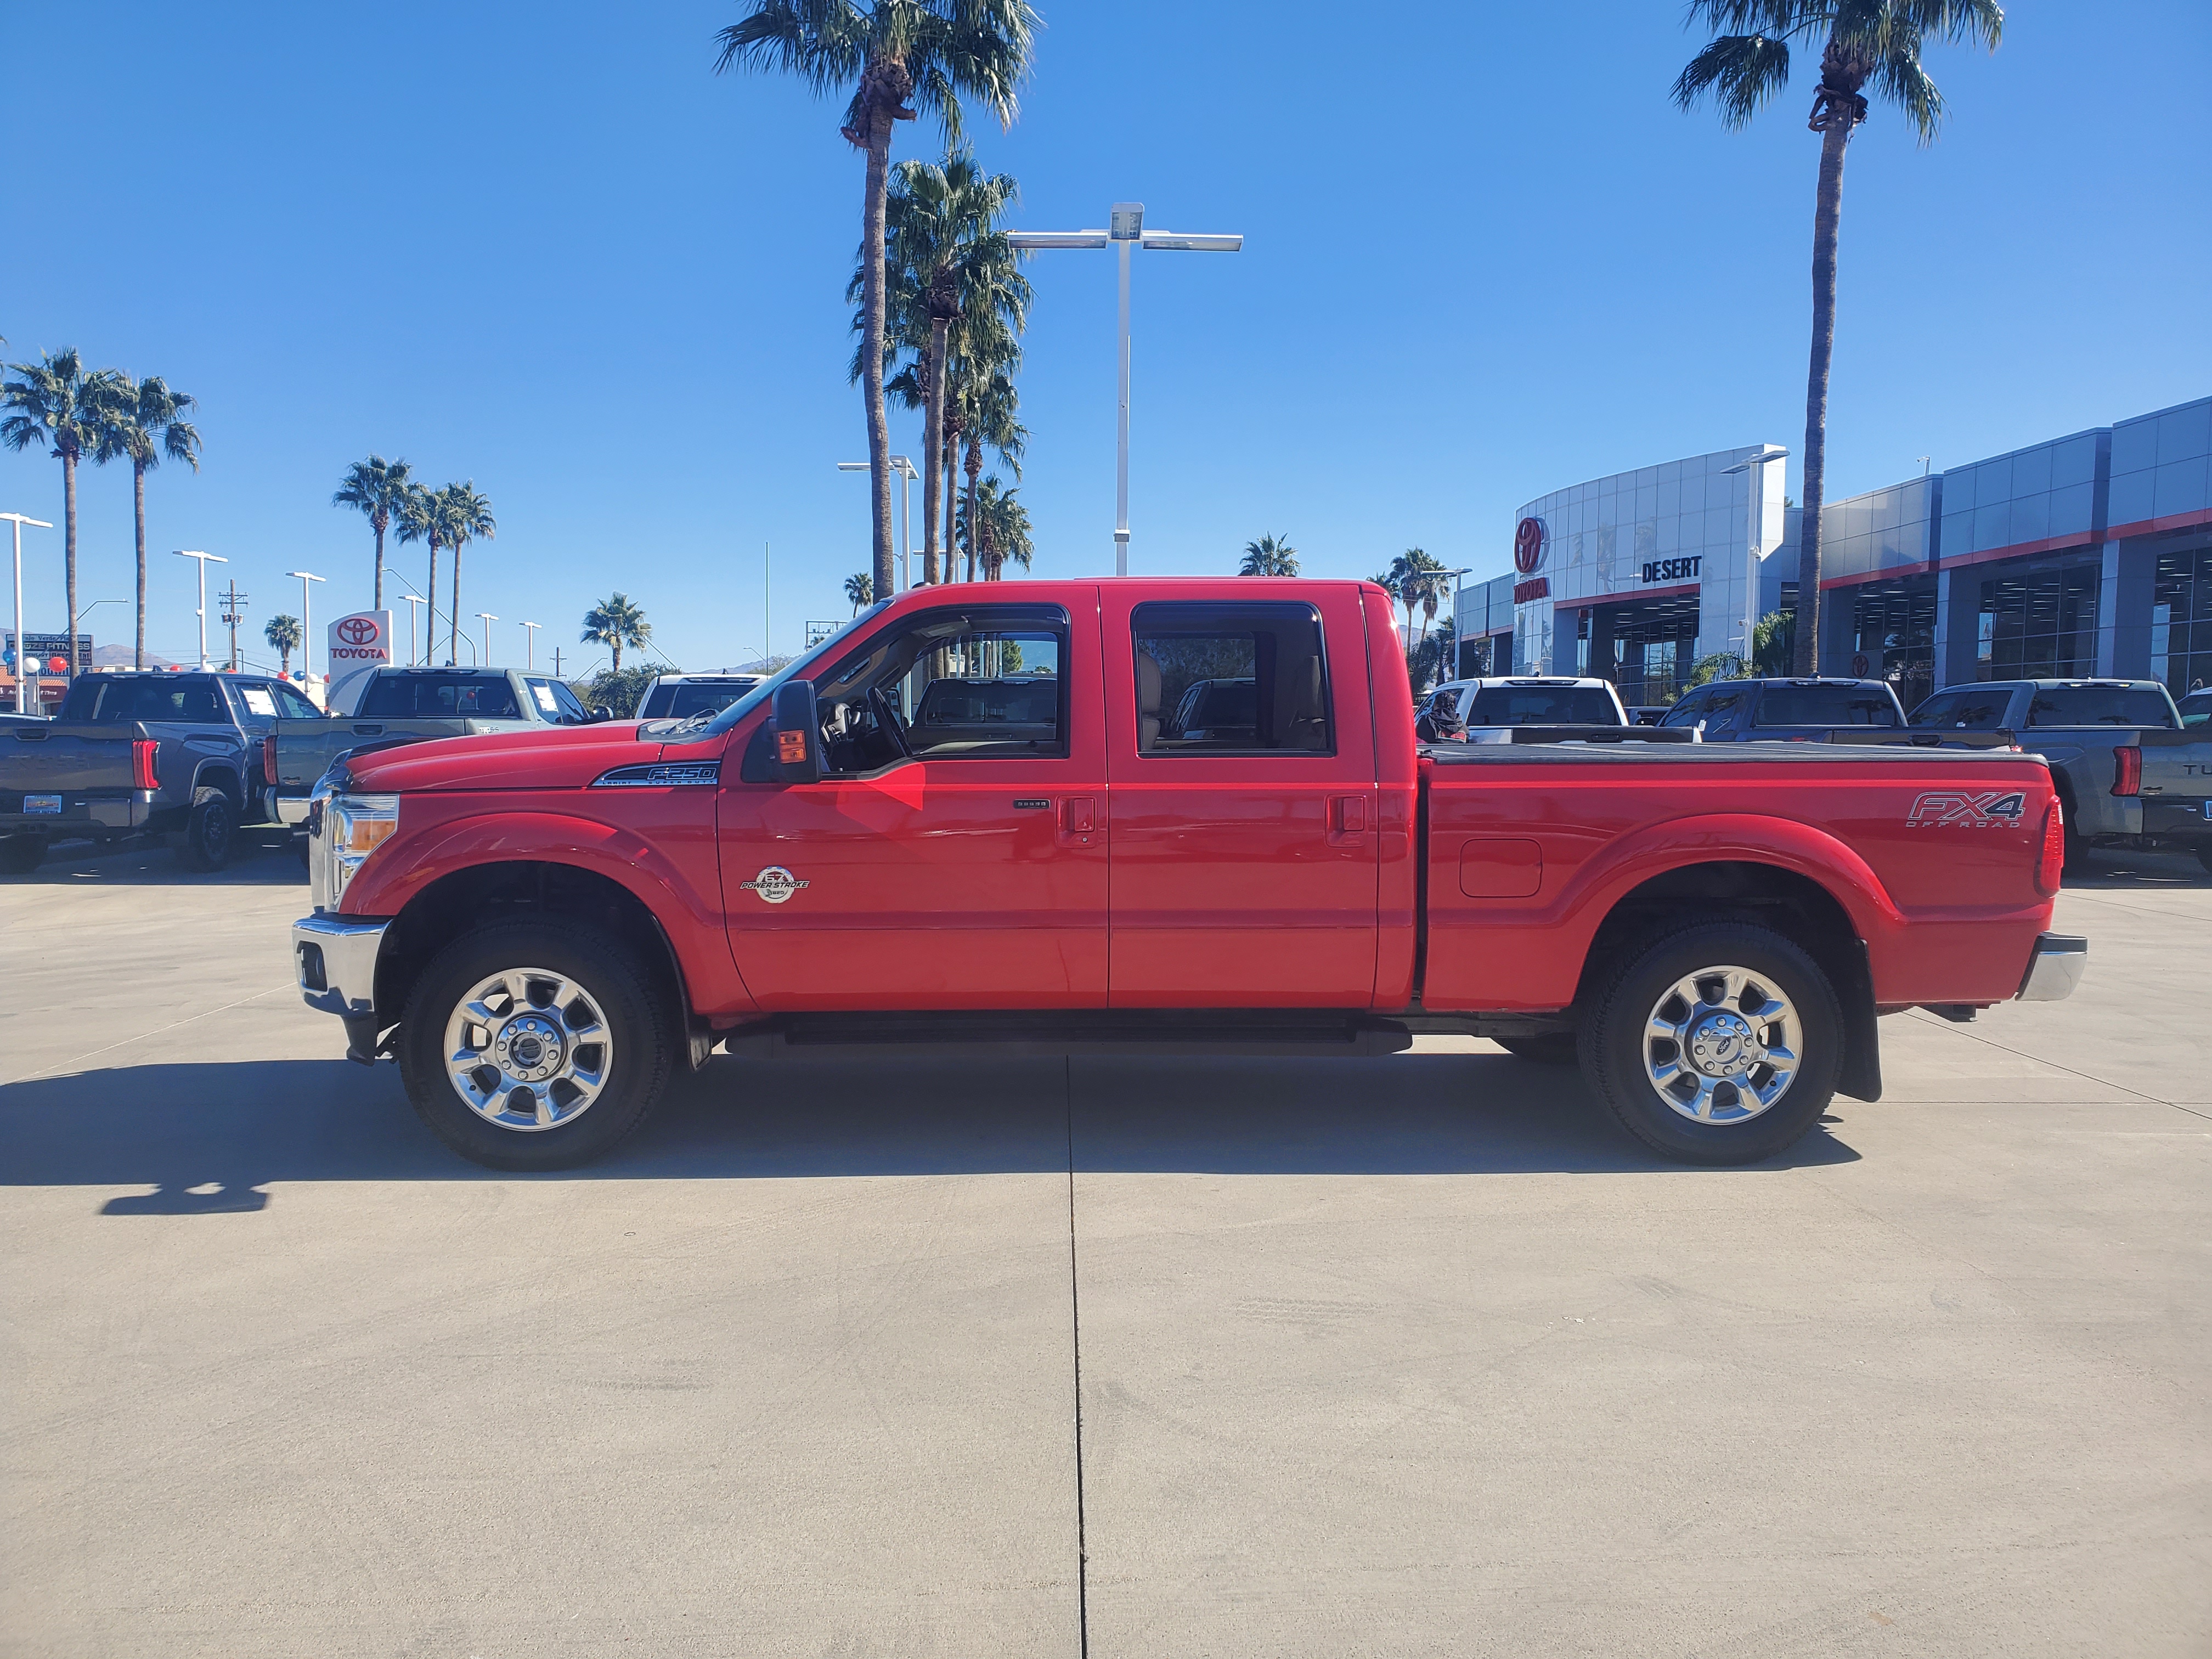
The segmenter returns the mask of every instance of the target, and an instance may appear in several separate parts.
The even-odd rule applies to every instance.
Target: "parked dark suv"
[[[1906,722],[1904,711],[1891,685],[1881,680],[1770,678],[1715,681],[1686,692],[1660,720],[1663,727],[1702,726],[1705,742],[1828,741],[1832,732],[1897,732],[1900,736]]]

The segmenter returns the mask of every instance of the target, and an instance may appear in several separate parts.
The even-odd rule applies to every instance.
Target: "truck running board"
[[[755,1059],[852,1048],[936,1049],[957,1045],[991,1045],[994,1049],[1034,1054],[1135,1048],[1194,1053],[1363,1056],[1401,1052],[1419,1035],[1530,1036],[1566,1030],[1560,1019],[1546,1016],[1415,1013],[1381,1017],[1359,1010],[1203,1010],[953,1011],[872,1014],[787,1014],[728,1033],[720,1042],[726,1053]]]

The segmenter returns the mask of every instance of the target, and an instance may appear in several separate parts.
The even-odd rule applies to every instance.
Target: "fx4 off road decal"
[[[2025,809],[2024,792],[2016,791],[1930,791],[1917,796],[1905,821],[1908,827],[1955,827],[1982,828],[2018,825]]]

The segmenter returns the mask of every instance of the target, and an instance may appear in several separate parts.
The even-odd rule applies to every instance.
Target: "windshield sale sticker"
[[[532,689],[538,706],[545,712],[550,714],[557,712],[556,701],[550,685],[540,683],[532,684]]]

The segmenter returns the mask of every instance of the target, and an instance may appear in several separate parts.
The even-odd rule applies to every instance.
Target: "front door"
[[[1102,590],[1113,848],[1111,1003],[1115,1006],[1367,1008],[1374,997],[1377,945],[1379,811],[1364,617],[1355,585],[1273,589],[1299,598],[1243,600],[1225,583],[1215,596],[1139,602],[1111,587]]]
[[[816,678],[825,772],[818,784],[728,781],[719,796],[718,830],[724,902],[733,952],[750,989],[763,1008],[777,1012],[1104,1006],[1107,995],[1108,854],[1096,603],[1073,614],[1062,605],[952,603],[888,621]]]

